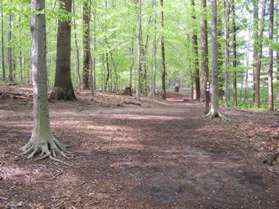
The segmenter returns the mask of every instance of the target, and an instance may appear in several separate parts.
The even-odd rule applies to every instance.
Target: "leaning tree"
[[[24,155],[27,155],[29,159],[33,157],[37,154],[40,154],[40,158],[44,158],[49,157],[55,160],[56,152],[64,156],[64,146],[53,136],[51,132],[49,118],[47,82],[47,76],[46,53],[46,20],[44,11],[45,9],[45,0],[32,0],[32,16],[31,21],[32,43],[32,52],[31,56],[32,64],[33,97],[33,113],[34,117],[33,122],[33,128],[32,135],[28,143],[23,147],[21,149]]]

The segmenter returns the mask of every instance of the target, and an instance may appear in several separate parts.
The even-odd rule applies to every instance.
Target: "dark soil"
[[[78,94],[78,102],[50,102],[52,128],[56,136],[65,144],[71,145],[68,149],[74,155],[69,159],[63,159],[69,166],[51,160],[37,161],[27,160],[20,156],[19,148],[25,144],[30,136],[32,128],[32,102],[29,98],[21,99],[0,96],[0,209],[24,208],[45,209],[49,208],[84,209],[192,209],[279,209],[279,166],[270,167],[262,163],[265,154],[277,150],[279,143],[279,126],[277,114],[254,113],[232,110],[223,110],[223,113],[232,120],[228,123],[218,119],[212,121],[202,118],[202,104],[191,102],[189,98],[170,94],[168,101],[153,101],[145,97],[139,104],[133,97],[119,96],[98,93],[94,99],[86,91]],[[16,91],[11,86],[9,91]]]

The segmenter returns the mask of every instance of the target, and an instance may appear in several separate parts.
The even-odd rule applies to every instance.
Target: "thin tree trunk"
[[[14,77],[13,72],[14,74],[13,70],[14,72],[13,65],[13,56],[11,43],[12,41],[12,14],[9,14],[9,23],[8,40],[8,45],[9,43],[8,50],[8,58],[9,74],[9,81],[12,82],[14,81]]]
[[[192,36],[193,55],[194,57],[193,61],[194,71],[194,93],[194,100],[200,100],[200,85],[199,68],[199,59],[198,44],[198,40],[197,33],[195,27],[193,27]],[[195,25],[196,18],[195,11],[195,0],[193,0],[191,1],[192,5],[192,12],[193,12],[192,16],[193,24]]]
[[[153,40],[152,57],[152,70],[151,87],[150,94],[148,94],[152,97],[155,97],[156,91],[156,83],[157,65],[157,0],[153,0],[152,2],[153,12],[153,35],[154,33]]]
[[[138,46],[138,80],[137,95],[136,95],[138,100],[139,98],[140,100],[140,96],[142,92],[142,85],[143,79],[142,81],[144,65],[143,54],[143,47],[142,22],[142,0],[138,0],[138,16],[137,14],[138,30],[137,38]]]
[[[78,81],[78,85],[80,89],[81,87],[81,83],[80,66],[80,52],[78,43],[77,32],[76,22],[75,18],[76,12],[75,1],[73,1],[73,22],[74,32],[75,30],[74,34],[76,54],[76,60],[77,64],[76,62]]]
[[[229,48],[230,38],[229,26],[230,24],[230,4],[228,0],[224,0],[224,5],[225,9],[224,13],[225,19],[225,77],[224,75],[225,81],[225,93],[224,91],[225,99],[225,103],[226,107],[228,107],[229,97],[229,64],[230,58],[229,60],[230,54]]]
[[[263,41],[264,23],[265,14],[266,6],[266,0],[263,0],[262,7],[262,14],[260,26],[260,30],[258,39],[258,59],[256,60],[255,73],[255,102],[257,107],[259,108],[261,104],[260,101],[260,83],[261,65],[262,53]]]
[[[217,1],[215,0],[211,0],[212,19],[211,22],[212,27],[211,31],[212,35],[212,80],[211,90],[212,92],[211,103],[211,107],[210,114],[212,118],[220,116],[219,115],[219,94],[218,75],[218,45],[217,18]]]
[[[269,21],[269,61],[268,80],[268,107],[269,111],[274,111],[273,91],[273,47],[273,33],[274,27],[273,29],[274,23],[274,0],[270,0],[270,4],[269,13],[270,16]]]
[[[166,94],[166,67],[165,52],[165,48],[164,31],[164,0],[160,0],[161,10],[161,26],[162,30],[161,41],[161,48],[162,64],[162,73],[161,77],[162,83],[162,98],[165,99],[166,99],[167,95]]]
[[[258,48],[259,44],[259,36],[258,27],[259,29],[258,22],[259,21],[258,18],[258,0],[253,0],[253,37],[254,42],[253,51],[253,86],[254,90],[253,95],[253,100],[254,104],[256,101],[257,81],[256,68],[257,64],[259,61],[259,52]]]
[[[237,84],[237,50],[236,33],[237,31],[236,27],[236,23],[235,4],[234,0],[232,0],[232,12],[233,18],[232,22],[233,38],[233,102],[235,107],[237,107],[238,103],[238,99]]]
[[[0,2],[2,2],[1,5],[1,41],[2,45],[1,49],[2,53],[2,78],[4,82],[6,79],[6,75],[5,60],[5,50],[4,35],[4,10],[3,1]]]
[[[93,85],[92,83],[93,92],[96,91],[97,86],[96,85],[96,60],[97,46],[96,35],[97,37],[96,26],[96,17],[97,13],[96,9],[96,5],[94,5],[93,8],[94,8],[93,11],[93,40],[92,44],[93,50],[93,56],[94,54],[93,59],[92,67],[93,75]]]
[[[20,79],[22,83],[23,81],[23,60],[22,49],[20,49],[19,54],[19,58],[20,72]]]
[[[209,76],[208,57],[208,34],[207,11],[207,0],[202,0],[202,12],[201,29],[200,46],[201,50],[200,54],[201,62],[201,86],[202,84],[201,99],[203,101],[205,101],[205,113],[209,113],[210,93],[207,88],[207,87],[209,80]]]
[[[89,83],[90,65],[90,15],[91,9],[90,7],[89,0],[85,0],[83,3],[83,89],[89,89]]]

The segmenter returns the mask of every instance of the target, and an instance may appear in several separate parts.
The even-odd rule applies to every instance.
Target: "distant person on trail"
[[[179,83],[176,83],[175,86],[175,92],[178,93],[179,93],[180,87]]]

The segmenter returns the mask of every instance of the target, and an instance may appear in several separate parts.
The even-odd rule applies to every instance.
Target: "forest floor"
[[[279,114],[249,112],[223,109],[222,112],[231,120],[227,122],[218,119],[211,121],[202,117],[203,108],[201,104],[191,101],[186,97],[170,94],[167,101],[154,101],[144,97],[140,103],[132,97],[99,93],[93,98],[86,92],[78,93],[78,102],[50,102],[51,124],[55,135],[64,143],[71,146],[67,149],[74,155],[69,159],[63,159],[68,165],[49,160],[39,161],[27,160],[20,156],[19,148],[28,141],[32,128],[32,102],[30,96],[30,88],[1,87],[0,88],[0,209],[30,208],[39,209],[169,209],[279,209],[279,165],[270,167],[262,163],[264,155],[279,148]]]

